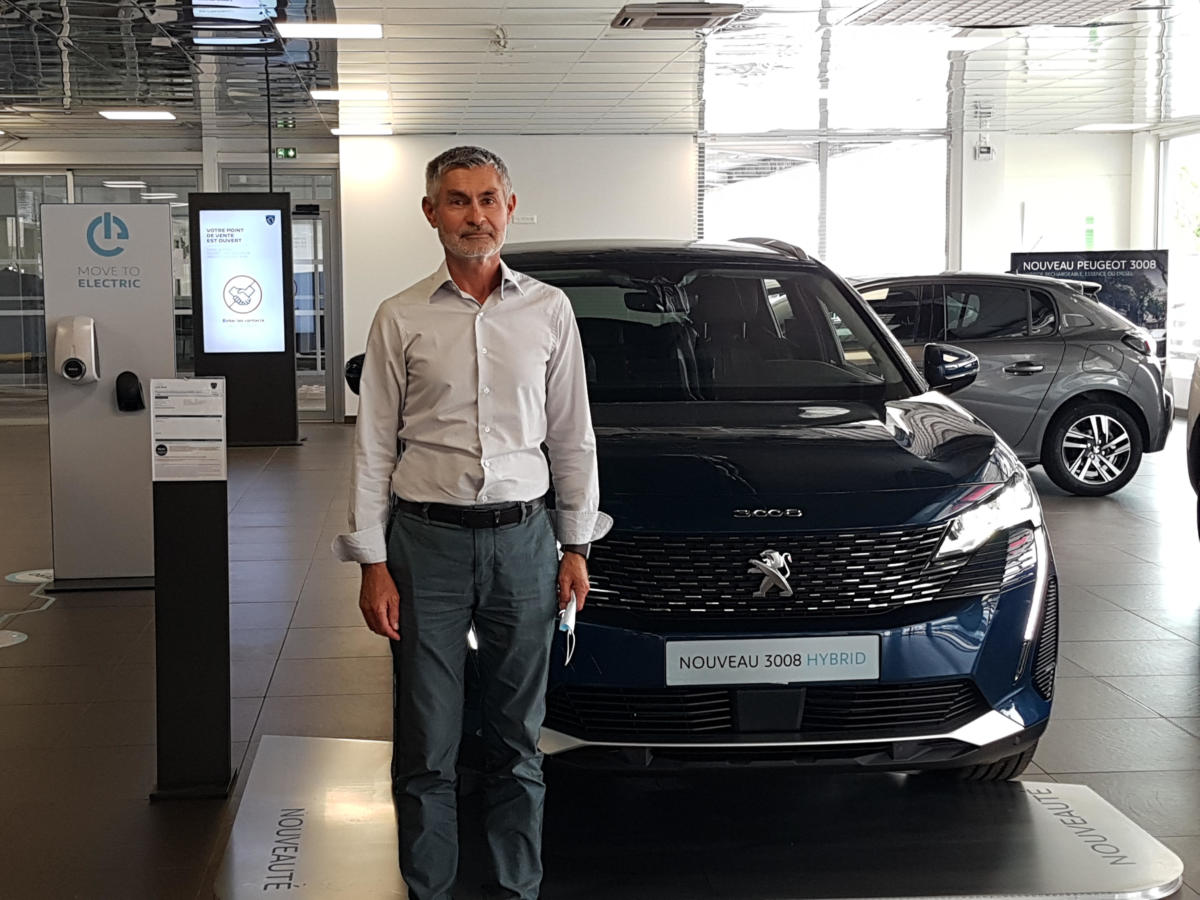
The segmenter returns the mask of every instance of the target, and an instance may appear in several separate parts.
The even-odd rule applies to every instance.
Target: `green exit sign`
[[[275,150],[275,157],[281,159],[295,159],[297,156],[297,150],[293,147],[277,147]]]

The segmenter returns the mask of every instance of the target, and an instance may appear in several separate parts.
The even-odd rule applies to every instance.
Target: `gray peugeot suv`
[[[985,421],[1011,446],[1026,465],[1042,464],[1050,478],[1065,491],[1087,496],[1107,495],[1125,486],[1137,471],[1143,454],[1163,449],[1172,424],[1173,402],[1164,385],[1163,368],[1151,335],[1089,295],[1090,285],[1041,277],[998,274],[945,273],[931,276],[870,279],[855,286],[912,357],[919,359],[927,342],[949,342],[973,352],[980,359],[979,377],[955,399]]]

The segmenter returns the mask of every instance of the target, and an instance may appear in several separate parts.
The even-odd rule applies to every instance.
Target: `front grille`
[[[909,728],[923,729],[945,727],[958,720],[972,718],[990,709],[973,682],[968,681],[943,682],[888,685],[883,684],[859,685],[841,685],[808,689],[805,701],[802,730],[811,732],[880,731]]]
[[[558,686],[548,694],[546,726],[588,740],[615,740],[627,738],[701,736],[742,733],[737,718],[739,690],[768,695],[772,688],[714,688],[680,687],[649,689]],[[870,683],[808,686],[805,693],[799,733],[807,736],[873,733],[877,736],[953,729],[990,708],[971,680],[890,684]]]
[[[608,734],[650,733],[664,735],[733,732],[732,693],[727,689],[676,688],[644,689],[560,687],[548,693],[546,726],[571,734],[593,737]]]
[[[716,535],[615,534],[594,545],[592,553],[593,592],[588,597],[589,607],[617,609],[649,616],[672,619],[773,618],[879,614],[939,599],[960,598],[999,590],[1004,573],[1008,534],[1000,533],[970,557],[932,558],[944,533],[944,523],[910,529],[779,534]],[[769,549],[791,556],[788,586],[795,592],[788,597],[777,587],[767,590],[765,596],[753,596],[764,588],[764,576],[750,565]]]
[[[1033,681],[1036,689],[1041,696],[1047,700],[1052,699],[1057,657],[1059,604],[1057,579],[1055,575],[1051,575],[1047,583],[1042,626],[1038,640],[1033,669]]]

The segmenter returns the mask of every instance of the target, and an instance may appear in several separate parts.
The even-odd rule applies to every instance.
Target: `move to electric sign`
[[[142,288],[141,267],[134,265],[91,264],[77,266],[77,279],[79,288],[91,290],[132,290]],[[125,221],[110,211],[106,211],[90,220],[85,230],[86,243],[93,254],[106,258],[116,257],[125,251],[125,243],[130,240],[130,231]]]

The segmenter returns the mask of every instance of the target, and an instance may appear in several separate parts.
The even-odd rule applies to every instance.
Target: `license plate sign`
[[[666,645],[666,685],[678,685],[775,683],[779,684],[820,681],[878,680],[880,651],[878,635],[855,636],[685,641],[669,641]]]

